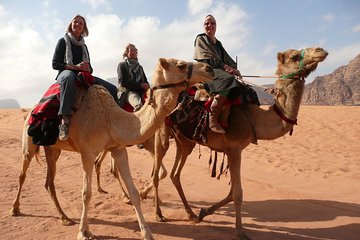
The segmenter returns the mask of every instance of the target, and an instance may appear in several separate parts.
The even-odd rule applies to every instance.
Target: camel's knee
[[[172,176],[171,175],[171,179],[174,185],[178,185],[180,182],[180,175],[176,174]]]
[[[90,191],[83,190],[82,197],[84,203],[89,203],[92,197],[92,193],[91,189]]]
[[[237,205],[241,205],[243,200],[243,193],[242,189],[239,191],[234,192],[232,197],[233,197],[234,204]]]

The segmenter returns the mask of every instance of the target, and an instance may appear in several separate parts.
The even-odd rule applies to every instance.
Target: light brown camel
[[[214,74],[212,70],[207,64],[199,63],[190,63],[173,59],[160,58],[152,79],[154,87],[149,90],[149,98],[141,110],[135,113],[129,113],[118,107],[109,93],[103,87],[95,85],[89,88],[86,92],[83,100],[71,119],[70,135],[68,141],[58,141],[53,145],[44,147],[47,165],[47,176],[45,186],[55,204],[63,224],[68,224],[72,222],[63,212],[57,199],[54,183],[56,168],[56,162],[62,150],[80,152],[83,169],[83,207],[77,239],[93,239],[93,235],[89,230],[88,217],[89,204],[92,194],[91,181],[95,158],[105,150],[110,151],[117,170],[125,184],[136,213],[141,232],[142,238],[148,240],[153,239],[152,234],[142,214],[139,195],[132,180],[129,168],[126,146],[136,144],[144,141],[153,135],[165,118],[175,107],[179,93],[195,83],[213,79]],[[26,119],[23,134],[23,159],[22,170],[19,176],[19,186],[16,198],[10,213],[15,216],[20,214],[20,193],[26,177],[26,172],[33,157],[39,155],[39,146],[34,145],[31,138],[27,134],[28,123]]]
[[[158,173],[164,156],[168,148],[168,142],[170,134],[175,137],[177,149],[175,161],[170,176],[183,202],[185,209],[188,214],[189,218],[195,222],[200,222],[203,218],[229,202],[234,201],[236,216],[236,222],[237,240],[249,239],[243,230],[241,217],[242,193],[240,170],[242,150],[255,140],[270,140],[278,138],[284,135],[293,129],[299,110],[306,77],[316,69],[317,65],[325,59],[328,53],[321,48],[307,48],[299,51],[291,49],[277,54],[278,66],[276,73],[280,77],[275,84],[275,104],[265,109],[252,104],[240,106],[232,106],[228,122],[229,126],[224,134],[215,133],[210,130],[207,131],[207,146],[212,149],[219,152],[223,152],[227,155],[231,179],[231,186],[229,194],[221,201],[206,209],[202,209],[199,215],[194,214],[187,200],[182,188],[180,178],[180,174],[188,156],[192,151],[196,143],[188,139],[175,127],[170,128],[163,125],[154,135],[155,147],[152,153],[155,157],[153,175],[153,182],[150,187],[154,186],[154,195],[157,219],[164,220],[159,206],[157,189],[159,182],[159,177]]]

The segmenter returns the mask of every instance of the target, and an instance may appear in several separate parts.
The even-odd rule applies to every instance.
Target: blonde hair
[[[129,53],[129,51],[130,47],[134,47],[135,49],[135,45],[131,43],[128,43],[125,48],[124,50],[123,57],[124,58],[126,58],[128,53]]]
[[[84,37],[88,36],[89,34],[89,32],[85,18],[81,15],[78,14],[74,16],[69,23],[67,27],[66,33],[67,32],[72,32],[71,26],[74,19],[78,17],[82,18],[84,22],[84,30],[81,35]]]

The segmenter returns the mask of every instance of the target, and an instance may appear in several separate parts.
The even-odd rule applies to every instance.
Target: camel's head
[[[315,70],[319,62],[322,62],[328,56],[328,52],[321,48],[315,47],[317,48],[309,48],[298,50],[291,49],[284,52],[278,53],[277,57],[278,59],[278,68],[276,73],[283,78],[299,78],[301,79],[307,77],[311,72]]]
[[[153,85],[156,86],[178,84],[185,86],[192,86],[197,83],[206,81],[210,80],[214,77],[214,73],[212,69],[208,64],[197,62],[188,62],[180,60],[173,59],[167,58],[160,58],[159,63],[155,72],[158,77],[153,77]]]

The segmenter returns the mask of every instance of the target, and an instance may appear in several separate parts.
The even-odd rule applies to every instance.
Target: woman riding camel
[[[70,119],[73,113],[73,109],[77,88],[76,84],[77,78],[77,74],[81,72],[87,72],[92,73],[93,71],[90,61],[89,53],[86,45],[84,39],[89,33],[86,21],[84,17],[80,15],[76,15],[69,23],[64,37],[60,38],[56,46],[52,62],[53,69],[58,70],[58,74],[56,78],[57,82],[61,85],[60,90],[60,108],[58,113],[62,118],[62,122],[59,126],[59,140],[67,140],[69,133]],[[97,84],[101,85],[107,89],[113,97],[116,102],[117,100],[117,90],[116,86],[104,80],[94,76],[93,84]]]
[[[204,33],[197,35],[195,42],[195,49],[194,60],[207,63],[213,68],[216,77],[211,81],[205,83],[205,89],[210,93],[215,95],[212,102],[210,109],[209,127],[210,127],[212,131],[220,133],[225,133],[224,129],[221,126],[218,121],[218,117],[221,112],[224,103],[227,98],[231,100],[239,96],[241,84],[235,79],[235,75],[241,78],[240,70],[237,70],[236,62],[231,58],[222,45],[222,43],[215,37],[216,29],[216,19],[211,15],[206,15],[204,23]]]

